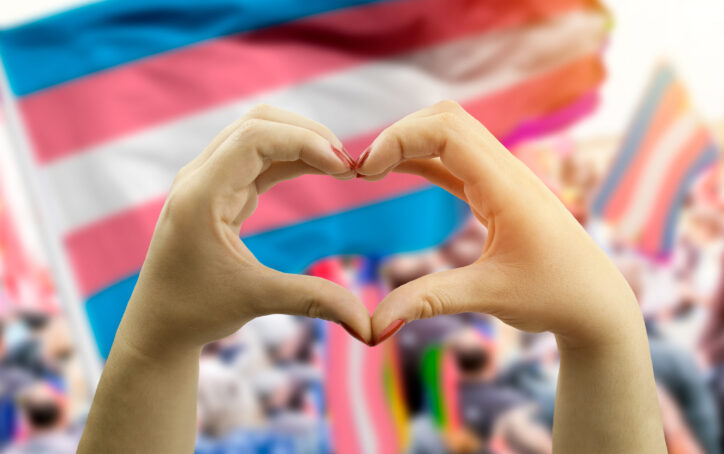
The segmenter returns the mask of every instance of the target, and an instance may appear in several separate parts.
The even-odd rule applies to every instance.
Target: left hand
[[[257,204],[257,197],[278,182],[308,173],[327,174],[340,179],[354,178],[353,162],[343,150],[342,144],[326,127],[299,115],[269,106],[257,106],[218,135],[201,154],[179,172],[171,188],[155,229],[152,241],[137,284],[120,328],[118,338],[147,353],[156,354],[162,349],[199,348],[204,344],[231,334],[252,318],[266,314],[281,313],[322,318],[340,323],[364,341],[370,338],[369,313],[355,295],[338,285],[320,278],[279,272],[262,265],[246,247],[239,237],[242,222],[252,214]]]

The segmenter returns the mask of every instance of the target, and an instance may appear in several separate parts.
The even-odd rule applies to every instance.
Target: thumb
[[[370,316],[365,306],[352,292],[337,284],[322,278],[303,275],[279,273],[270,281],[274,283],[271,293],[273,299],[261,309],[266,314],[279,313],[304,316],[332,321],[338,323],[353,336],[364,343],[369,343],[371,339]]]
[[[473,312],[493,313],[495,309],[502,301],[503,291],[502,276],[485,262],[477,262],[468,266],[427,275],[407,283],[390,292],[378,305],[371,319],[372,337],[372,346],[385,340],[406,323],[419,319],[434,317],[440,315]]]

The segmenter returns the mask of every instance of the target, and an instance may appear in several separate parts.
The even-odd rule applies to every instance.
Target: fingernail
[[[355,330],[345,323],[340,321],[340,325],[351,335],[359,341],[365,344],[367,344],[367,343]]]
[[[358,160],[356,165],[356,169],[357,169],[361,168],[369,156],[371,151],[371,146],[368,146],[363,152],[360,156]],[[358,173],[357,172],[357,177],[359,178],[364,176]]]
[[[346,148],[347,147],[342,146],[342,152],[343,152],[347,161],[351,163],[351,167],[352,169],[356,169],[357,164],[355,159],[353,159],[351,155]]]
[[[377,345],[383,342],[390,337],[397,331],[402,327],[405,321],[400,319],[393,322],[382,332],[377,340],[373,345]]]
[[[331,145],[332,150],[336,155],[347,167],[351,169],[355,169],[355,162],[346,150],[341,150],[337,148],[333,145]]]

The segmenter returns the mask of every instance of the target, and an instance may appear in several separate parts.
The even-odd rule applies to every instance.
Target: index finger
[[[353,175],[349,164],[335,151],[333,146],[329,141],[318,134],[304,127],[258,119],[250,119],[245,122],[225,140],[208,160],[202,166],[209,189],[217,191],[240,190],[251,184],[275,162],[290,162],[300,160],[313,168],[330,175],[343,177]]]
[[[423,176],[429,178],[458,195],[461,183],[464,197],[476,212],[487,219],[492,212],[498,212],[518,198],[523,186],[529,184],[530,177],[523,174],[527,169],[489,132],[479,123],[457,112],[443,111],[428,116],[404,119],[390,126],[375,139],[366,157],[357,168],[356,172],[371,179],[376,179],[408,161],[438,158],[451,177],[447,176],[439,170],[417,166]]]
[[[341,158],[347,162],[350,167],[354,165],[354,161],[348,153],[339,138],[327,127],[319,123],[300,114],[266,104],[258,104],[253,107],[240,118],[226,127],[212,140],[198,157],[191,163],[191,167],[197,167],[201,165],[212,156],[219,147],[247,121],[256,119],[302,127],[314,132],[330,142],[336,149]]]

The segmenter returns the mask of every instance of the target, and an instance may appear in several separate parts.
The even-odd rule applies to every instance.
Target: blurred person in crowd
[[[205,347],[200,359],[199,376],[198,409],[199,430],[202,435],[211,438],[219,438],[226,435],[234,429],[256,427],[261,423],[260,409],[252,387],[246,378],[235,373],[233,369],[225,362],[220,352],[219,343],[212,343]]]
[[[471,221],[466,223],[463,229],[454,236],[453,238],[446,242],[437,250],[440,257],[439,262],[439,267],[457,268],[469,265],[474,262],[479,258],[480,252],[484,247],[487,237],[487,231],[483,225],[471,219]]]
[[[310,396],[308,383],[292,375],[284,373],[283,369],[273,369],[263,375],[257,384],[257,388],[261,398],[263,412],[266,419],[266,429],[277,436],[286,437],[293,440],[296,448],[295,452],[302,454],[313,454],[324,451],[322,447],[326,444],[323,422]]]
[[[493,343],[479,334],[475,329],[468,327],[457,330],[449,335],[443,347],[452,355],[458,376],[457,398],[462,427],[445,429],[441,432],[435,429],[429,416],[420,415],[412,422],[412,443],[408,452],[414,454],[500,452],[501,448],[516,453],[548,453],[552,450],[549,430],[538,423],[537,406],[518,391],[498,381],[499,370]]]
[[[398,356],[404,383],[403,387],[407,409],[413,418],[424,411],[424,393],[420,373],[423,354],[430,345],[439,344],[452,333],[461,328],[462,324],[458,318],[453,316],[446,316],[412,321],[402,327],[398,335],[396,346],[400,352]],[[393,258],[386,263],[382,273],[389,287],[393,289],[424,275],[431,273],[439,266],[439,258],[434,254],[429,254],[404,255]]]
[[[693,434],[697,443],[709,454],[718,454],[722,452],[719,443],[721,432],[720,420],[713,395],[707,383],[705,374],[694,359],[692,353],[679,346],[666,337],[658,327],[657,318],[647,317],[646,326],[655,379],[659,387],[663,389],[669,402],[669,407],[677,407],[676,411],[681,413],[683,422]],[[639,301],[643,301],[645,286],[645,264],[639,259],[630,255],[617,259],[617,265]]]
[[[685,213],[681,222],[681,229],[670,274],[674,284],[668,304],[662,305],[657,316],[659,329],[692,351],[697,351],[697,343],[706,327],[712,311],[712,306],[719,283],[722,260],[724,256],[724,219],[719,211],[711,207],[698,204],[691,198],[687,203]]]
[[[14,364],[6,360],[7,348],[8,343],[6,338],[8,334],[5,322],[0,319],[0,448],[6,445],[13,440],[18,430],[18,411],[15,398],[21,389],[31,384],[34,379],[33,374]]]
[[[663,421],[665,438],[668,450],[668,454],[706,454],[691,432],[690,428],[682,416],[679,407],[666,390],[658,386],[658,395]]]
[[[399,332],[396,346],[399,350],[399,358],[403,381],[403,388],[408,412],[413,417],[425,413],[425,398],[421,375],[421,368],[423,355],[430,346],[442,344],[451,334],[464,328],[465,324],[459,316],[447,316],[428,319],[417,320],[406,325]]]
[[[554,337],[548,333],[522,333],[520,337],[521,352],[507,365],[500,371],[498,382],[517,391],[536,404],[538,409],[535,416],[538,421],[552,431],[555,402],[555,392],[560,358],[557,351]]]
[[[420,277],[438,271],[468,265],[477,259],[486,239],[486,229],[477,222],[471,220],[454,236],[439,248],[422,253],[398,255],[388,260],[383,267],[381,274],[388,288],[394,289]],[[459,314],[412,321],[401,328],[395,348],[399,348],[399,355],[404,383],[404,392],[407,409],[413,417],[424,411],[424,395],[420,374],[422,356],[430,345],[440,345],[451,334],[466,327],[466,318],[470,318],[474,314]]]
[[[74,453],[80,436],[80,427],[71,427],[68,415],[66,399],[50,384],[43,382],[38,382],[22,391],[18,399],[18,404],[22,415],[22,419],[27,428],[27,437],[16,443],[6,451],[6,454],[69,454]]]
[[[579,223],[585,226],[588,222],[588,217],[592,199],[598,187],[600,176],[596,169],[596,167],[592,161],[579,153],[568,152],[564,155],[560,162],[559,175],[560,192],[558,195],[563,202]]]
[[[551,449],[551,440],[548,431],[536,421],[534,406],[531,401],[518,391],[507,386],[498,381],[500,370],[492,341],[483,337],[472,329],[468,328],[455,334],[448,342],[448,347],[453,355],[459,374],[459,399],[462,422],[465,428],[481,439],[490,443],[496,438],[497,443],[508,445],[521,452],[548,453]]]
[[[705,360],[711,369],[711,387],[713,391],[720,419],[724,422],[724,265],[720,269],[719,286],[712,301],[710,314],[706,325],[702,333],[699,344]],[[722,453],[724,451],[724,433],[720,433],[719,445]]]
[[[37,378],[49,380],[61,385],[63,372],[73,353],[73,348],[67,325],[60,315],[56,315],[37,312],[21,312],[14,317],[12,324],[11,344],[3,361],[6,363],[27,371]]]

